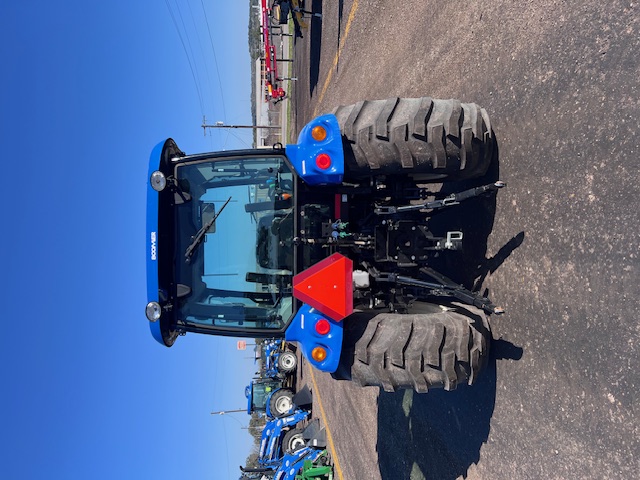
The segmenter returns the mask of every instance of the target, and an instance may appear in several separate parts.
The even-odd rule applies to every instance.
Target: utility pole
[[[217,411],[211,412],[211,415],[224,415],[228,413],[235,413],[242,412],[246,412],[247,410],[245,407],[244,409],[230,410],[221,411]]]
[[[243,412],[247,412],[246,408],[241,410],[233,410],[221,411],[211,412],[211,415],[224,415],[228,413],[236,413]],[[243,426],[241,422],[236,418],[232,416],[228,417],[233,419],[240,424],[240,428],[245,430],[256,429],[261,429],[264,427],[260,426],[253,426],[249,425],[247,426]]]
[[[203,122],[201,126],[204,130],[204,134],[206,137],[206,128],[214,128],[251,129],[257,130],[258,129],[281,129],[281,126],[261,125],[227,125],[223,122],[219,121],[212,125],[206,123],[206,119],[203,115]]]

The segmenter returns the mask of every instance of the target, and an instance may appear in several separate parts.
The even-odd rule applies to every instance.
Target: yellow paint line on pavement
[[[320,397],[320,393],[315,378],[313,368],[308,364],[307,365],[313,385],[313,395],[314,401],[317,401],[324,426],[325,426],[327,437],[327,441],[333,462],[334,474],[336,474],[340,480],[344,480],[343,474],[340,465],[333,441],[333,439],[328,424],[322,402]]]
[[[318,111],[333,75],[336,68],[347,37],[358,6],[358,0],[354,0],[351,8],[345,28],[344,34],[342,35],[338,50],[334,58],[332,68],[330,68],[327,78],[326,78],[314,110],[314,117],[318,115]]]

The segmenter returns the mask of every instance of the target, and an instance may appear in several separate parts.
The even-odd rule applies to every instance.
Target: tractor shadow
[[[381,478],[385,480],[406,480],[424,477],[451,480],[461,477],[466,478],[470,466],[479,462],[481,446],[488,440],[495,403],[497,377],[496,360],[507,358],[517,360],[522,357],[522,349],[505,340],[494,340],[488,364],[474,386],[460,385],[455,391],[433,390],[426,394],[418,394],[410,390],[393,393],[380,392],[378,403],[378,435],[377,448]]]
[[[460,385],[452,392],[435,389],[426,394],[418,394],[410,390],[391,393],[381,391],[378,401],[378,433],[377,448],[381,476],[385,480],[400,480],[418,478],[456,479],[461,476],[466,478],[469,468],[480,460],[480,448],[489,439],[490,425],[495,405],[497,377],[496,361],[502,359],[519,360],[523,355],[523,349],[502,338],[491,342],[489,358],[486,367],[473,386]],[[497,200],[495,194],[490,194],[444,210],[433,217],[429,227],[435,235],[446,235],[447,230],[464,232],[463,251],[443,252],[431,265],[434,269],[470,289],[479,290],[486,276],[501,266],[509,256],[524,241],[525,233],[521,232],[508,241],[494,257],[486,258],[488,237],[493,228]],[[486,174],[480,178],[444,184],[440,191],[443,195],[495,182],[499,179],[499,155],[497,149]]]

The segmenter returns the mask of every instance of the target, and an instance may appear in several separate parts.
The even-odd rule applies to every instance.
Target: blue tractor
[[[283,417],[289,414],[295,407],[295,395],[293,389],[284,386],[282,379],[276,378],[258,378],[253,380],[245,389],[245,395],[248,401],[247,412],[249,415],[256,413],[261,416],[263,415],[270,419]]]
[[[194,333],[254,338],[277,338],[296,343],[309,364],[342,380],[353,380],[362,385],[377,385],[390,392],[403,387],[425,392],[434,386],[452,390],[459,382],[473,383],[487,360],[491,336],[488,316],[503,312],[486,297],[454,282],[434,269],[435,259],[454,255],[463,248],[464,231],[437,228],[431,222],[433,214],[449,210],[455,217],[455,204],[495,193],[504,183],[481,181],[497,149],[487,112],[475,104],[424,97],[366,101],[339,107],[332,113],[314,118],[301,130],[297,144],[264,149],[185,154],[171,138],[158,144],[151,153],[147,192],[147,315],[152,335],[161,344],[170,348],[181,334]],[[455,182],[475,178],[473,187]],[[446,193],[433,187],[448,182]]]
[[[309,411],[299,409],[284,417],[272,420],[266,423],[263,429],[259,450],[258,463],[264,467],[270,467],[277,466],[281,463],[282,457],[286,454],[290,454],[306,446],[306,441],[303,435],[304,432],[303,423],[310,415]]]
[[[247,412],[251,414],[256,413],[261,416],[265,415],[268,419],[280,418],[288,414],[297,406],[305,406],[311,404],[311,396],[309,390],[304,388],[296,394],[295,389],[296,379],[295,374],[297,363],[297,355],[285,345],[284,340],[268,339],[261,344],[260,349],[261,368],[259,377],[252,379],[251,383],[245,388],[245,395],[248,401]]]
[[[260,480],[330,480],[334,479],[333,470],[329,463],[329,456],[327,451],[322,449],[310,447],[304,447],[292,453],[285,454],[280,463],[274,467],[246,468],[240,467],[243,474],[254,474],[259,473],[263,474]]]
[[[297,366],[298,360],[295,352],[288,348],[286,342],[281,339],[269,339],[262,343],[262,352],[261,357],[263,362],[264,376],[271,378],[284,378],[295,373]]]
[[[265,474],[262,478],[285,479],[297,479],[299,475],[304,475],[304,478],[332,478],[332,469],[328,466],[328,454],[324,449],[326,445],[326,439],[325,428],[320,428],[319,419],[308,420],[310,412],[302,410],[297,410],[285,418],[273,420],[264,425],[260,444],[257,468],[249,468],[239,467],[244,474]]]

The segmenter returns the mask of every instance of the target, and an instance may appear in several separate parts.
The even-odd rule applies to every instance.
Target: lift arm
[[[393,283],[397,285],[404,285],[427,289],[434,293],[453,297],[465,304],[474,306],[481,309],[487,313],[500,314],[504,313],[504,309],[493,304],[488,298],[467,289],[462,285],[457,284],[447,277],[427,267],[419,269],[424,273],[435,279],[439,283],[426,281],[392,273],[379,272],[375,277],[376,281]]]
[[[379,206],[375,208],[375,213],[379,215],[388,215],[413,211],[428,210],[436,210],[459,204],[463,201],[472,198],[477,197],[491,191],[495,191],[507,185],[501,181],[469,189],[458,193],[454,193],[443,199],[413,205],[395,206]]]

